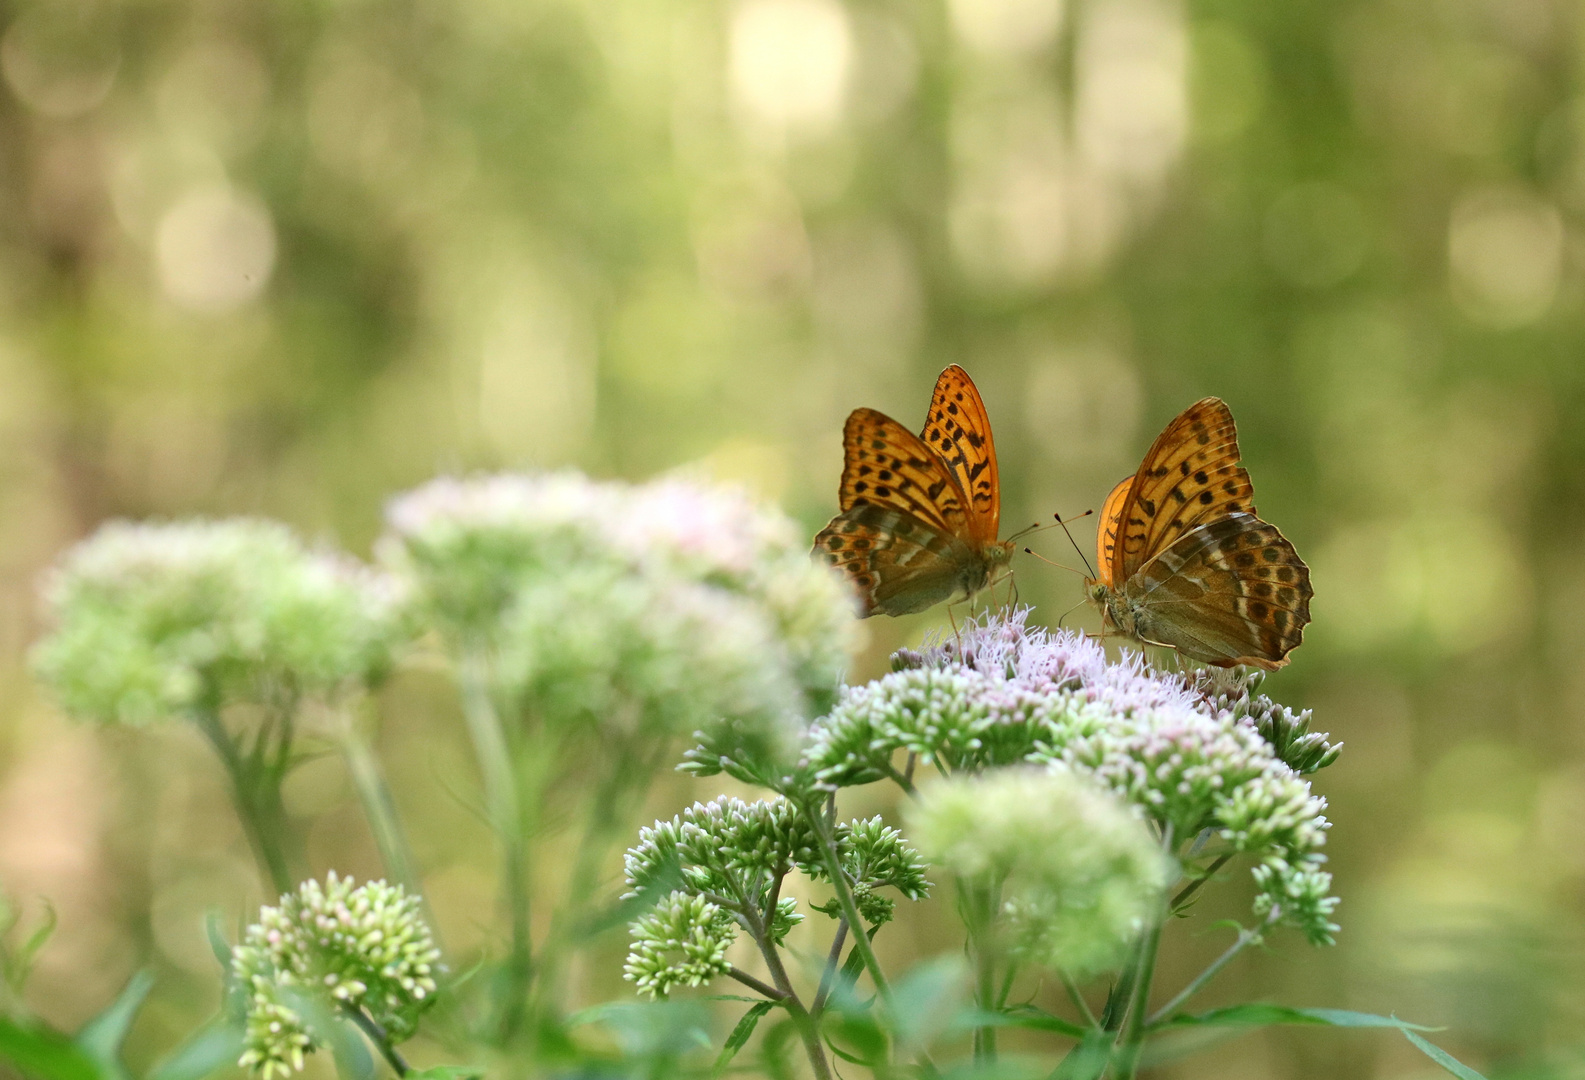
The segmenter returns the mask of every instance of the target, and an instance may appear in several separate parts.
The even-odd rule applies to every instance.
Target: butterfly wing
[[[922,611],[963,591],[972,591],[987,572],[982,559],[963,541],[904,511],[860,502],[835,518],[815,539],[814,552],[843,573],[859,597],[861,618],[880,613],[896,616]]]
[[[961,537],[968,536],[969,515],[963,490],[941,457],[913,433],[879,411],[863,408],[852,411],[844,428],[844,467],[839,490],[839,506],[844,513],[861,504],[889,508],[926,524],[938,532]]]
[[[1116,484],[1103,504],[1097,536],[1099,581],[1109,588],[1116,588],[1125,579],[1121,571],[1119,538],[1121,534],[1122,516],[1124,505],[1135,480],[1132,475]]]
[[[923,440],[945,463],[969,501],[971,538],[980,545],[996,542],[999,530],[1000,491],[997,459],[989,420],[982,398],[965,370],[957,365],[950,365],[938,377],[922,436]]]
[[[1169,423],[1151,447],[1131,483],[1119,513],[1121,542],[1116,549],[1112,571],[1115,581],[1126,581],[1148,561],[1198,525],[1238,513],[1255,514],[1249,475],[1238,463],[1240,454],[1234,421],[1227,405],[1218,398],[1206,398],[1194,404]]]
[[[1132,611],[1139,638],[1172,646],[1188,658],[1223,667],[1246,664],[1272,670],[1287,664],[1287,654],[1300,644],[1313,593],[1307,566],[1277,528],[1247,513],[1237,512],[1189,531],[1149,561],[1124,587],[1123,600]]]

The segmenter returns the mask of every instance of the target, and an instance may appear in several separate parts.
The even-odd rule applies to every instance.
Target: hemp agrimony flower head
[[[792,723],[823,710],[833,697],[852,631],[851,605],[829,573],[811,564],[789,519],[734,492],[672,478],[645,485],[597,483],[572,473],[437,480],[394,501],[388,514],[391,532],[381,548],[410,584],[420,607],[457,651],[487,649],[494,660],[500,692],[546,722],[602,724],[659,731],[685,731],[712,723],[733,729],[733,740],[785,741]]]
[[[313,1017],[302,1015],[304,998],[314,998],[329,1006],[328,1015],[344,1009],[359,1009],[395,1043],[414,1034],[420,1015],[434,1002],[441,956],[421,915],[418,898],[380,880],[359,886],[331,872],[323,885],[312,879],[282,897],[278,906],[261,908],[259,922],[249,927],[232,955],[232,973],[244,990],[247,1016],[244,1049],[238,1065],[252,1068],[266,1079],[302,1070],[305,1055],[317,1049],[322,1037],[313,1030]]]
[[[1090,776],[1139,807],[1178,844],[1197,843],[1196,853],[1248,855],[1256,859],[1257,913],[1298,926],[1316,944],[1332,941],[1330,876],[1324,872],[1325,803],[1284,754],[1301,766],[1319,768],[1336,757],[1336,748],[1307,732],[1308,714],[1297,717],[1247,693],[1248,683],[1226,702],[1207,692],[1197,679],[1155,671],[1136,653],[1110,663],[1098,642],[1079,634],[1028,627],[1025,610],[986,617],[937,647],[895,658],[899,671],[845,693],[837,707],[811,730],[805,762],[818,784],[837,788],[897,775],[891,760],[900,749],[955,774],[1027,761]]]
[[[929,784],[907,811],[909,831],[926,854],[967,881],[998,890],[1002,903],[997,931],[1003,945],[1022,957],[1081,977],[1117,967],[1129,946],[1160,909],[1164,892],[1178,871],[1138,811],[1080,774],[1016,767]]]
[[[640,830],[639,843],[625,854],[625,873],[631,899],[647,891],[670,890],[652,910],[631,924],[632,943],[625,976],[650,996],[663,996],[676,985],[696,986],[727,971],[724,953],[742,930],[769,943],[780,943],[790,929],[804,918],[793,899],[779,896],[782,878],[795,869],[816,880],[828,880],[814,833],[796,806],[782,798],[746,803],[731,797],[691,807],[673,819]],[[875,926],[892,918],[894,901],[875,892],[889,886],[911,900],[921,899],[929,892],[922,857],[877,818],[840,824],[834,829],[838,855],[864,918]],[[815,908],[836,917],[834,903]]]
[[[328,696],[370,684],[384,675],[405,632],[395,580],[340,556],[312,553],[285,527],[258,519],[162,524],[110,523],[70,551],[45,582],[46,606],[55,628],[32,653],[36,669],[72,715],[108,722],[137,724],[234,702],[283,704],[300,695]]]

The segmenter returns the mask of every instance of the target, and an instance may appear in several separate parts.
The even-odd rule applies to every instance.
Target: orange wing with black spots
[[[1248,473],[1238,464],[1240,457],[1236,428],[1229,408],[1218,398],[1205,398],[1191,406],[1169,423],[1151,447],[1133,480],[1118,514],[1122,542],[1115,547],[1111,562],[1114,582],[1125,581],[1152,557],[1197,526],[1236,513],[1256,514]]]
[[[1289,652],[1301,643],[1313,594],[1307,566],[1277,528],[1256,517],[1250,478],[1241,465],[1236,429],[1229,408],[1219,399],[1206,397],[1175,418],[1150,447],[1138,472],[1115,486],[1103,508],[1098,539],[1101,566],[1089,598],[1103,609],[1106,625],[1148,644],[1171,648],[1184,657],[1216,666],[1252,665],[1270,670],[1286,665]]]
[[[995,455],[984,405],[966,373],[954,365],[941,374],[922,438],[878,411],[860,408],[850,415],[844,429],[844,467],[839,490],[840,513],[815,539],[813,554],[841,571],[858,595],[862,615],[913,613],[958,596],[971,597],[986,588],[1010,561],[1013,544],[997,540],[999,492]]]
[[[1109,587],[1115,587],[1121,583],[1120,566],[1117,562],[1124,504],[1136,478],[1131,475],[1115,485],[1103,505],[1097,536],[1099,581]]]
[[[1000,491],[997,459],[989,419],[981,396],[965,370],[952,364],[938,376],[922,438],[946,463],[971,506],[971,535],[981,543],[993,542],[998,538]]]
[[[839,492],[839,507],[845,512],[860,504],[890,507],[909,514],[948,534],[966,534],[969,519],[963,491],[945,462],[922,440],[900,424],[876,410],[861,408],[850,414],[844,429],[844,467]]]

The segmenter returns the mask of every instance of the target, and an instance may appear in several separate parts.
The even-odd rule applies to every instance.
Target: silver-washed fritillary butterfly
[[[1300,644],[1313,593],[1306,564],[1277,529],[1256,516],[1249,476],[1241,466],[1234,419],[1224,401],[1205,397],[1174,419],[1153,443],[1137,473],[1116,485],[1103,506],[1098,538],[1099,578],[1085,580],[1089,599],[1101,609],[1106,626],[1145,643],[1169,647],[1185,657],[1219,667],[1248,664],[1272,671],[1288,663],[1288,653]]]
[[[862,618],[878,613],[895,616],[922,611],[940,602],[971,596],[987,588],[1010,562],[1014,543],[998,540],[1000,494],[996,454],[984,403],[966,371],[953,364],[938,377],[924,430],[919,437],[878,411],[861,408],[850,414],[844,429],[845,462],[839,490],[840,513],[815,538],[814,553],[841,570],[858,594]]]

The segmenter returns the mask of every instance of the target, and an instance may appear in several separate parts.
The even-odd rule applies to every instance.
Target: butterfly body
[[[1103,509],[1099,539],[1100,577],[1086,580],[1087,598],[1101,610],[1108,628],[1145,643],[1173,648],[1186,658],[1222,667],[1246,664],[1271,670],[1287,664],[1287,654],[1301,642],[1313,593],[1307,567],[1280,531],[1256,516],[1248,474],[1237,464],[1240,454],[1231,413],[1220,400],[1207,397],[1178,416],[1152,446],[1138,472],[1115,486]]]
[[[868,408],[853,411],[844,428],[845,464],[839,491],[840,513],[815,537],[814,553],[842,572],[858,595],[861,616],[911,614],[945,601],[971,597],[993,584],[1012,560],[1013,542],[997,540],[1000,493],[994,445],[983,403],[967,373],[954,364],[939,376],[924,430],[917,436],[884,414]]]

